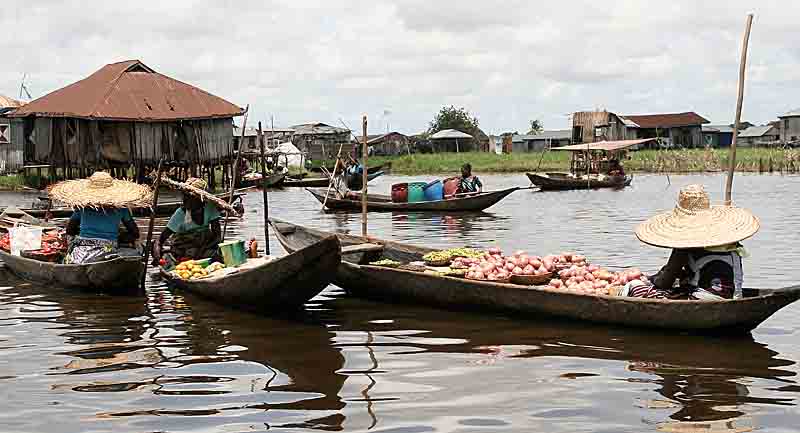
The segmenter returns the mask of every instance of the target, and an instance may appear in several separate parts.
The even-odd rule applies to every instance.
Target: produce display
[[[462,257],[463,258],[478,258],[484,255],[484,252],[470,248],[454,248],[452,249],[442,250],[428,253],[423,256],[423,261],[430,263],[440,263],[449,262],[456,258]]]
[[[631,281],[638,280],[646,281],[646,277],[638,269],[634,268],[629,269],[619,272],[612,272],[606,269],[593,265],[584,266],[572,265],[570,268],[561,270],[558,274],[559,278],[551,280],[545,289],[550,290],[563,290],[576,293],[580,293],[596,295],[607,295],[616,296],[624,285]]]
[[[524,251],[517,251],[511,256],[504,256],[499,248],[490,248],[481,258],[455,259],[453,265],[459,267],[467,266],[466,278],[475,280],[504,281],[509,280],[512,275],[542,276],[551,275],[556,271],[561,260],[570,261],[574,258],[571,254],[558,256],[550,255],[544,257],[536,256],[530,256]]]
[[[173,275],[185,280],[190,280],[206,278],[212,274],[225,268],[224,264],[216,262],[209,264],[206,267],[207,260],[187,260],[178,264],[172,272]]]
[[[51,256],[66,253],[67,247],[65,236],[65,231],[62,229],[56,229],[42,233],[41,242],[42,240],[42,248],[38,250],[25,251],[27,256]],[[6,233],[0,236],[0,249],[10,253],[10,235]]]

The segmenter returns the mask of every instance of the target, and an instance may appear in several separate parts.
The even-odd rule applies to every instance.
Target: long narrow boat
[[[329,178],[325,177],[312,177],[314,178],[292,179],[286,179],[281,186],[286,187],[295,187],[314,188],[327,187],[329,184]],[[373,173],[368,173],[368,182],[384,174],[383,170]],[[350,188],[353,189],[360,189],[358,188]]]
[[[385,302],[403,301],[452,309],[482,309],[541,316],[554,316],[577,320],[628,326],[731,333],[748,332],[779,310],[800,298],[800,286],[776,290],[747,289],[744,298],[735,300],[711,301],[669,300],[587,295],[561,291],[544,290],[538,287],[477,281],[384,267],[372,266],[368,263],[384,258],[402,262],[419,261],[423,255],[434,250],[401,243],[357,236],[337,234],[342,245],[343,255],[334,283],[354,295]],[[273,219],[269,221],[283,247],[289,252],[300,248],[332,234]]]
[[[131,293],[138,288],[141,276],[144,269],[141,257],[137,256],[116,258],[111,260],[88,264],[56,264],[12,255],[0,249],[0,258],[11,271],[20,278],[36,283],[72,289],[84,289],[110,293]]]
[[[477,193],[470,195],[443,200],[405,203],[394,203],[389,195],[370,194],[367,197],[367,206],[369,211],[433,211],[444,212],[477,211],[485,210],[520,188],[516,187],[497,191]],[[333,210],[361,210],[361,200],[356,198],[336,198],[332,192],[325,201],[326,190],[306,189],[321,203],[325,203],[327,208]]]
[[[569,190],[588,189],[611,188],[623,188],[631,184],[633,176],[609,176],[605,175],[601,177],[594,175],[587,178],[572,175],[565,173],[548,173],[544,174],[532,173],[525,173],[533,185],[537,186],[542,190]]]
[[[221,276],[194,280],[183,280],[162,269],[161,274],[169,285],[188,291],[222,304],[256,312],[281,311],[299,308],[323,290],[331,282],[341,261],[340,244],[336,236],[324,236],[297,249],[282,257],[276,258],[251,259],[235,272]]]
[[[286,173],[275,173],[268,175],[266,181],[262,183],[260,175],[257,179],[239,179],[237,182],[237,188],[265,187],[270,188],[274,188],[281,187],[285,181],[286,177]]]
[[[156,212],[156,216],[170,216],[182,205],[182,201],[171,200],[173,201],[166,201],[157,205]],[[67,218],[72,215],[73,209],[69,207],[55,207],[50,210],[52,218]],[[19,209],[34,217],[43,218],[48,211],[45,209],[38,209],[28,208],[30,209]],[[150,216],[149,209],[141,208],[135,208],[133,211],[134,216]],[[238,199],[244,196],[244,192],[238,191],[234,193],[234,199]],[[226,200],[228,199],[228,193],[217,194],[217,196]],[[1,213],[5,209],[0,209]]]

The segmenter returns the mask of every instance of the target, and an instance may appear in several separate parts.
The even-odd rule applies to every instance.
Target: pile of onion
[[[458,267],[466,265],[468,270],[465,278],[478,280],[499,281],[506,281],[513,275],[527,275],[534,276],[548,275],[556,271],[558,263],[558,256],[529,256],[525,251],[518,251],[510,256],[504,256],[499,248],[491,248],[480,259],[455,259],[453,265]]]
[[[560,278],[551,280],[545,289],[554,290],[562,290],[576,293],[580,293],[594,295],[614,295],[618,293],[621,287],[633,280],[645,280],[646,278],[638,269],[633,268],[619,272],[613,272],[595,265],[581,266],[574,265],[566,269],[561,270],[558,275]]]

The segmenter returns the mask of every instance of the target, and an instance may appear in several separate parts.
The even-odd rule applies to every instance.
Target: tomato
[[[162,266],[166,266],[167,263],[165,259],[163,258],[162,257],[159,261],[159,265]]]

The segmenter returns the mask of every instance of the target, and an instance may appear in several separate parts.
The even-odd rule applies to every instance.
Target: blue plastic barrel
[[[429,183],[424,187],[424,195],[426,201],[436,201],[443,200],[443,195],[444,191],[443,186],[441,180],[436,180]]]

